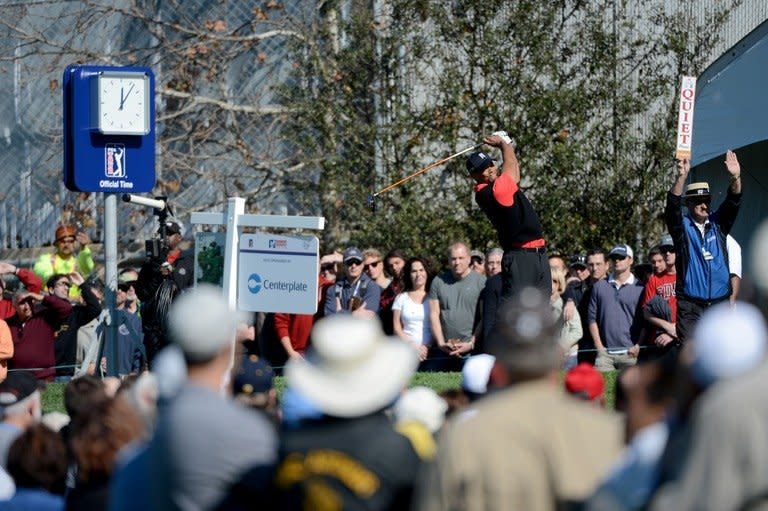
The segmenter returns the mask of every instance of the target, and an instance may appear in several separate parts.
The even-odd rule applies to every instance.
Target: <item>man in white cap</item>
[[[627,244],[619,244],[612,248],[609,254],[613,270],[607,280],[600,280],[593,287],[588,308],[588,318],[589,332],[597,350],[596,368],[601,371],[618,370],[636,363],[639,352],[639,336],[642,324],[642,314],[640,303],[644,288],[631,271],[633,260],[633,251]]]
[[[729,150],[726,155],[725,164],[731,181],[726,198],[715,213],[711,213],[711,196],[709,184],[705,182],[690,183],[683,194],[683,188],[690,169],[690,162],[686,160],[677,161],[677,177],[667,196],[665,215],[666,225],[675,245],[677,275],[676,294],[678,305],[676,329],[678,339],[682,344],[690,335],[695,323],[706,308],[716,303],[728,300],[731,294],[730,276],[726,240],[740,210],[742,190],[740,165],[734,152]],[[687,214],[683,214],[682,205],[687,207]]]
[[[421,460],[422,448],[433,440],[425,427],[410,427],[405,431],[396,431],[383,410],[393,404],[419,364],[415,350],[397,338],[384,336],[378,321],[345,315],[336,315],[320,321],[313,327],[311,347],[304,359],[290,359],[285,370],[287,388],[299,394],[319,412],[322,416],[303,419],[296,428],[284,430],[281,445],[281,459],[275,474],[276,501],[273,509],[367,509],[371,510],[408,509],[413,486]]]
[[[565,395],[561,387],[559,373],[562,356],[558,342],[560,330],[559,322],[552,315],[549,298],[536,289],[526,288],[501,308],[494,335],[489,340],[489,350],[496,358],[499,370],[509,385],[476,402],[474,415],[447,423],[441,434],[436,458],[419,480],[415,510],[509,510],[552,511],[580,502],[589,496],[621,448],[621,426],[617,417]]]
[[[116,494],[110,497],[115,509],[160,509],[194,511],[211,510],[222,501],[230,487],[249,469],[255,466],[271,467],[276,460],[277,440],[273,427],[263,415],[254,413],[224,397],[221,392],[222,383],[229,369],[238,321],[237,314],[231,310],[220,289],[212,286],[201,285],[179,297],[173,304],[169,314],[169,333],[174,344],[181,350],[187,367],[187,381],[161,412],[155,434],[146,449],[125,466],[115,477],[114,485]],[[123,483],[143,477],[136,474],[142,469],[146,495],[136,496],[136,486]],[[144,506],[132,507],[140,498],[147,499]],[[261,481],[265,488],[270,481],[267,477]]]

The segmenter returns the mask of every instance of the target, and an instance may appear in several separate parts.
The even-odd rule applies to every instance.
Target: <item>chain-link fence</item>
[[[50,243],[57,223],[80,224],[96,241],[102,237],[102,195],[66,191],[62,183],[62,73],[69,64],[150,65],[157,76],[157,195],[167,195],[183,221],[191,210],[219,209],[228,195],[257,196],[261,212],[284,212],[288,209],[280,194],[265,193],[276,189],[268,179],[281,154],[278,132],[280,107],[273,105],[275,89],[286,75],[286,41],[292,37],[289,28],[303,23],[302,2],[215,0],[93,2],[89,1],[37,1],[0,3],[0,22],[5,28],[0,39],[0,83],[6,93],[0,96],[0,180],[0,248],[30,247]],[[148,236],[153,228],[151,211],[120,204],[118,229],[121,246]]]

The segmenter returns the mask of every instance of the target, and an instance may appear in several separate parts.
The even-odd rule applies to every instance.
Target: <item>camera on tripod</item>
[[[151,239],[145,240],[145,254],[147,258],[153,261],[164,261],[167,257],[170,247],[168,245],[166,237],[166,224],[169,214],[172,215],[166,196],[159,196],[152,199],[130,194],[123,194],[122,201],[154,208],[154,215],[158,217],[160,229]]]
[[[155,237],[151,239],[145,240],[145,255],[149,260],[164,261],[167,257],[169,248],[165,239],[163,238]]]

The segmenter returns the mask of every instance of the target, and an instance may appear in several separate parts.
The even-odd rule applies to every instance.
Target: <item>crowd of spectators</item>
[[[685,184],[688,162],[679,162],[665,213],[668,232],[640,260],[627,242],[569,255],[550,251],[547,293],[539,282],[504,295],[505,249],[476,250],[460,240],[447,244],[444,258],[349,246],[320,258],[316,314],[242,315],[231,310],[220,289],[202,284],[193,289],[189,253],[179,250],[183,230],[177,221],[165,222],[167,250],[138,269],[122,268],[117,292],[118,378],[101,378],[106,363],[99,342],[103,328],[103,293],[85,235],[66,225],[56,230],[56,252],[42,256],[31,270],[1,262],[0,342],[0,509],[82,510],[399,509],[684,509],[759,509],[768,503],[768,402],[757,390],[768,381],[768,330],[762,310],[738,299],[741,275],[740,248],[728,234],[738,212],[741,194],[738,160],[729,152],[725,163],[732,180],[723,207],[710,214],[711,193],[706,183]],[[437,393],[423,385],[407,389],[415,371],[461,371],[461,387]],[[42,393],[46,382],[63,381],[66,413],[43,413]],[[603,374],[618,371],[611,408]],[[285,387],[278,393],[274,375],[283,373]],[[531,252],[537,260],[546,250],[536,245]]]

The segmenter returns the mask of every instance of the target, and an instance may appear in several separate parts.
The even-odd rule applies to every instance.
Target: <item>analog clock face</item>
[[[133,135],[146,135],[149,131],[149,110],[147,100],[148,77],[144,74],[138,73],[130,74],[126,73],[118,74],[110,74],[104,73],[98,77],[98,130],[104,134]]]

